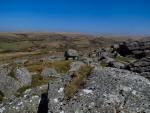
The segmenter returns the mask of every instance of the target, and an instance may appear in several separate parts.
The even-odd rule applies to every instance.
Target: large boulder
[[[16,79],[20,82],[22,86],[28,86],[29,85],[30,86],[31,85],[32,77],[29,71],[25,68],[17,68],[16,67],[15,72],[14,74],[16,75],[14,75]]]
[[[49,109],[48,113],[139,113],[143,112],[146,113],[150,113],[150,108],[149,110],[150,102],[150,81],[142,77],[138,74],[128,71],[112,68],[101,68],[95,67],[95,68],[92,72],[91,76],[88,79],[85,86],[84,85],[84,89],[79,89],[77,93],[68,101],[67,102],[64,98],[64,85],[65,87],[63,80],[59,80],[56,84],[50,82],[49,85],[48,97],[49,101],[48,107]],[[59,84],[61,85],[56,85]]]
[[[65,51],[65,55],[64,55],[67,61],[69,58],[76,59],[77,59],[77,58],[79,55],[77,51],[73,49],[67,49],[69,50]]]
[[[0,67],[0,90],[4,95],[5,97],[9,97],[13,95],[21,86],[20,82],[14,77],[13,77],[9,75],[11,71],[11,69],[9,65],[4,65]]]
[[[29,72],[26,68],[17,68],[19,67],[13,68],[14,67],[10,64],[6,64],[1,66],[0,67],[0,91],[6,96],[4,97],[9,97],[15,94],[18,89],[24,86],[27,86],[31,85],[32,78]]]

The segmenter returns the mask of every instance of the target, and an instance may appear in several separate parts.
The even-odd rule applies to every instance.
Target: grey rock
[[[23,92],[20,96],[21,97],[17,97],[13,96],[9,98],[4,99],[2,103],[0,103],[0,113],[47,113],[40,110],[42,109],[42,110],[44,109],[45,111],[47,103],[47,99],[45,98],[47,93],[48,92],[44,92],[48,89],[48,84],[46,85],[44,85],[33,88],[30,88]],[[44,106],[44,108],[40,108],[42,107]]]
[[[16,64],[26,64],[28,61],[28,59],[18,59],[13,62]]]
[[[108,63],[108,67],[112,67],[120,69],[125,69],[126,67],[126,65],[120,62],[114,61]]]
[[[3,92],[3,93],[5,97],[9,97],[13,95],[21,86],[20,82],[15,79],[17,78],[9,76],[9,74],[11,71],[11,67],[8,65],[3,65],[2,67],[1,65],[0,72],[0,91]]]
[[[29,85],[30,86],[31,85],[32,77],[28,70],[25,68],[17,68],[15,72],[15,75],[14,75],[16,78],[21,84],[23,86]]]
[[[77,58],[79,55],[77,51],[73,49],[67,49],[69,50],[65,51],[65,55],[64,55],[66,59],[66,60],[70,58],[74,59],[78,59]]]
[[[84,63],[80,61],[75,61],[77,62],[72,62],[70,65],[69,73],[70,72],[74,72],[80,69],[82,67],[80,66],[86,65]]]
[[[83,57],[78,60],[81,61],[84,63],[89,65],[89,64],[93,63],[93,59],[91,58],[85,57]]]
[[[150,73],[150,58],[149,57],[143,58],[142,59],[138,60],[130,64],[129,66],[130,66],[130,70],[134,72],[141,73],[142,76],[147,77],[149,78],[150,76],[148,73]],[[149,76],[149,77],[148,76]]]
[[[30,85],[31,85],[31,82],[32,78],[29,72],[26,68],[18,68],[16,67],[15,69],[11,67],[13,66],[9,64],[5,65],[0,66],[0,91],[2,91],[4,93],[5,97],[10,97],[15,94],[17,90],[23,86]]]
[[[108,64],[115,61],[113,58],[106,57],[105,60],[106,63]]]
[[[102,68],[95,67],[86,83],[86,84],[83,89],[81,89],[74,95],[75,96],[68,101],[64,101],[64,82],[61,80],[59,80],[55,83],[49,83],[49,87],[48,96],[49,102],[48,106],[49,110],[48,113],[114,113],[118,112],[123,113],[142,113],[140,112],[150,113],[149,104],[150,106],[150,81],[139,75],[139,74],[124,70],[117,69],[113,68],[106,68],[102,69]]]
[[[149,78],[150,80],[150,72],[143,72],[141,73],[140,74],[140,75],[146,78]]]
[[[97,49],[89,53],[89,57],[93,58],[96,57],[100,59],[105,58],[107,55],[108,57],[108,52],[104,49],[98,48],[100,49]]]
[[[52,68],[46,68],[41,72],[41,76],[44,77],[51,77],[49,76],[57,77],[57,75],[58,75],[56,70]]]
[[[150,41],[130,41],[132,42],[127,42],[121,43],[120,42],[119,47],[116,51],[121,55],[124,56],[128,55],[132,55],[137,58],[142,58],[146,56],[149,56],[150,54],[149,55],[150,47]]]
[[[37,113],[38,111],[39,104],[41,99],[40,94],[41,92],[38,91],[38,93],[36,89],[28,89],[19,97],[12,97],[4,100],[0,105],[0,113]]]

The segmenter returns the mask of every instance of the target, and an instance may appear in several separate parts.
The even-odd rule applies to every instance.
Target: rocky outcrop
[[[99,60],[107,57],[110,56],[110,53],[104,49],[98,48],[100,49],[97,49],[89,53],[89,57],[93,58],[97,58]]]
[[[73,49],[68,49],[67,52],[66,50],[64,55],[66,60],[70,59],[68,58],[77,59],[79,55],[77,51]]]
[[[146,57],[148,58],[143,58],[134,62],[131,64],[130,65],[130,70],[141,74],[141,76],[143,76],[149,78],[150,78],[150,58]]]
[[[74,96],[74,97],[67,101],[64,98],[64,92],[65,82],[67,82],[62,79],[58,79],[55,83],[50,81],[49,86],[48,96],[49,102],[48,106],[49,110],[48,113],[120,113],[128,113],[126,112],[133,113],[142,113],[140,112],[149,113],[150,111],[149,107],[150,105],[150,81],[142,77],[138,74],[128,71],[112,68],[106,68],[102,69],[97,67],[95,67],[91,75],[88,79],[84,88],[79,90]]]
[[[146,56],[150,56],[150,41],[135,41],[133,42],[126,42],[120,43],[118,48],[114,48],[114,51],[116,51],[123,56],[130,55],[132,55],[137,58],[141,58]]]

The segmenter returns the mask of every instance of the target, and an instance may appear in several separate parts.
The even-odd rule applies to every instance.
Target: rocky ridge
[[[18,60],[14,63],[18,65],[7,64],[0,66],[0,90],[5,96],[3,101],[0,105],[0,113],[60,113],[150,113],[150,83],[149,78],[150,74],[149,65],[150,67],[149,53],[150,47],[148,42],[139,42],[125,42],[118,45],[113,45],[112,48],[103,48],[97,49],[84,55],[80,56],[76,50],[66,51],[65,56],[60,58],[54,57],[48,57],[44,58],[36,59],[35,65],[31,65],[35,63],[32,61],[22,60]],[[76,73],[80,68],[85,65],[89,65],[92,69],[90,76],[86,80],[82,87],[78,89],[74,95],[69,99],[65,99],[65,89],[68,84],[73,80]],[[44,67],[42,66],[46,64],[51,65],[55,59],[60,62],[64,60],[64,59],[68,60],[72,57],[72,61],[69,65],[69,70],[64,73],[60,73],[57,70],[59,65],[56,64],[57,68]],[[41,85],[35,88],[31,87],[22,92],[22,94],[18,97],[15,96],[15,92],[22,87],[27,86],[32,84],[34,76],[39,78],[36,80],[47,80],[48,77],[55,77],[55,79],[48,79],[48,83],[44,81],[46,86]],[[123,51],[129,51],[124,54],[120,53]],[[61,70],[66,68],[60,66]],[[126,46],[129,49],[121,48]],[[137,53],[139,53],[140,57],[137,57]],[[38,72],[31,72],[36,70]],[[58,63],[61,65],[63,63]],[[44,88],[44,92],[42,91]],[[134,52],[139,51],[141,52]]]

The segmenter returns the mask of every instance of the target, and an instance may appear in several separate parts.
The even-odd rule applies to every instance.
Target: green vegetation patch
[[[1,51],[0,52],[3,53],[16,52],[27,50],[34,45],[29,41],[21,41],[19,42],[10,42],[12,43],[4,42],[0,42],[0,49]]]
[[[79,89],[83,88],[83,87],[85,84],[87,79],[91,72],[92,68],[88,65],[83,65],[85,66],[82,66],[79,70],[75,72],[73,78],[66,86],[64,90],[64,94],[66,95],[64,95],[66,100],[69,100],[72,96],[73,98],[73,96],[78,90]]]
[[[129,61],[134,59],[133,58],[121,56],[117,56],[115,59],[116,61],[121,62],[131,62]]]
[[[22,93],[28,89],[32,87],[30,86],[24,86],[20,88],[19,88],[16,93],[15,96],[17,97],[21,96]]]
[[[108,64],[107,64],[105,60],[102,60],[100,63],[101,66],[103,67],[107,67]]]

